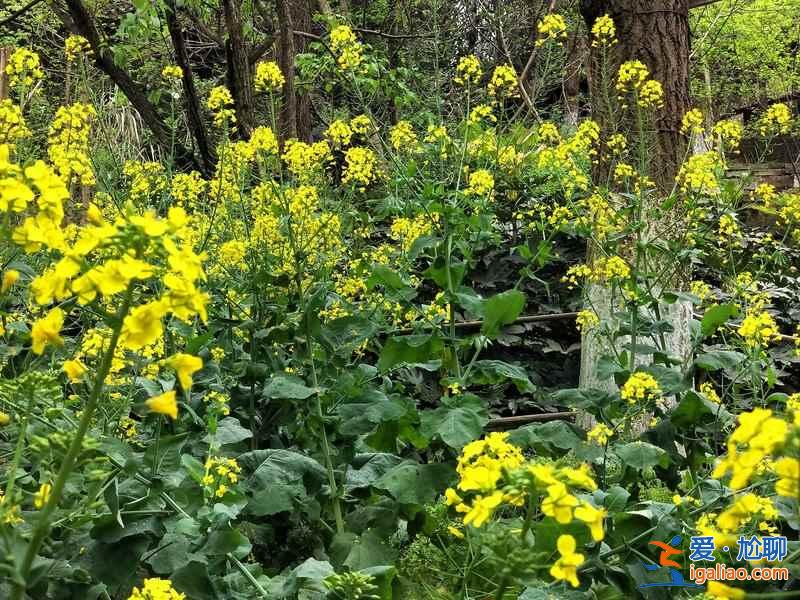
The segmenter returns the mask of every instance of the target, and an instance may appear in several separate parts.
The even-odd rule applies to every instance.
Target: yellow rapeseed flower
[[[173,420],[177,419],[178,413],[178,407],[176,397],[176,392],[171,390],[162,394],[149,398],[145,403],[148,408],[151,412],[168,416]]]
[[[192,375],[203,368],[203,362],[201,358],[190,354],[181,353],[177,353],[166,360],[166,365],[175,370],[183,390],[190,391],[193,382]]]

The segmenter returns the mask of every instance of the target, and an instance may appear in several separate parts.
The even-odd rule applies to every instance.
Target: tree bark
[[[180,168],[198,169],[199,166],[192,152],[181,144],[174,141],[172,133],[154,105],[149,101],[143,87],[132,79],[128,73],[116,65],[107,45],[101,41],[100,35],[91,16],[81,0],[65,0],[69,17],[76,32],[86,38],[92,48],[94,60],[97,67],[109,76],[125,95],[152,133],[159,145],[168,150],[174,150],[176,163]]]
[[[295,85],[295,94],[297,103],[296,114],[297,135],[300,140],[311,141],[313,124],[311,109],[311,98],[307,90],[298,89]],[[310,31],[312,26],[312,15],[311,0],[295,0],[292,4],[292,21],[295,29]],[[295,36],[294,43],[295,55],[305,52],[309,42],[307,38]]]
[[[228,65],[228,79],[231,90],[233,96],[239,130],[243,137],[249,137],[254,127],[254,106],[252,82],[252,77],[247,49],[245,44],[241,11],[241,0],[223,0],[223,8],[228,38],[226,42],[226,53]]]
[[[613,87],[620,64],[630,60],[639,60],[647,65],[653,78],[662,84],[664,91],[664,107],[656,112],[654,128],[645,134],[652,144],[648,149],[649,174],[663,196],[673,190],[676,175],[687,151],[687,141],[680,131],[682,117],[689,108],[689,29],[688,20],[689,0],[581,0],[581,12],[590,30],[598,17],[607,14],[614,20],[619,42],[608,52],[605,76],[597,48],[591,50],[589,76],[593,117],[601,127],[603,140],[611,133],[621,131],[631,142],[644,143],[633,119],[618,120],[618,111],[609,98],[616,95]],[[666,349],[669,354],[685,359],[691,348],[689,325],[692,318],[691,304],[677,301],[674,305],[660,305],[662,317],[671,321],[674,331],[666,336]],[[608,341],[595,331],[584,334],[582,348],[580,386],[616,390],[613,380],[599,380],[597,376],[598,361],[602,355],[609,353]],[[587,290],[587,303],[596,310],[601,323],[611,323],[612,315],[621,308],[614,305],[609,289],[592,284]],[[647,223],[651,232],[671,232],[680,224],[681,214],[667,215],[662,223]],[[682,274],[676,272],[674,285],[679,287]],[[589,426],[591,419],[578,418],[582,425]],[[624,337],[616,340],[618,346],[630,341]],[[646,419],[636,425],[643,430],[646,426]],[[592,247],[588,252],[591,261]]]
[[[649,67],[652,78],[660,82],[664,89],[664,106],[657,114],[654,133],[655,145],[650,165],[652,169],[650,175],[663,193],[672,189],[676,172],[686,152],[686,140],[680,133],[682,117],[690,107],[689,98],[689,45],[688,0],[582,0],[581,11],[589,30],[599,16],[607,13],[615,22],[619,41],[610,53],[609,75],[615,77],[621,63],[630,60],[640,60]],[[599,71],[601,65],[595,48],[592,54],[590,79],[594,119],[606,130],[613,120],[609,107],[600,101],[603,91],[598,89],[603,80]]]
[[[295,94],[294,77],[295,48],[294,44],[293,23],[289,0],[276,0],[279,34],[278,64],[285,78],[280,115],[280,130],[281,140],[297,137],[297,99]]]
[[[165,3],[166,21],[173,45],[177,64],[182,70],[183,74],[182,78],[185,108],[190,131],[195,140],[200,157],[202,169],[205,174],[211,174],[215,160],[209,146],[205,128],[200,111],[200,106],[182,28],[178,20],[177,11],[175,0],[169,0]]]

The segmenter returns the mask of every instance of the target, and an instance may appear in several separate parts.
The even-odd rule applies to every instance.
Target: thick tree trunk
[[[223,0],[223,7],[228,38],[226,42],[226,51],[228,66],[228,78],[234,102],[239,129],[243,137],[249,137],[254,127],[254,118],[253,83],[247,49],[245,44],[241,11],[241,0]]]
[[[183,33],[178,20],[177,11],[174,0],[168,0],[165,5],[166,21],[174,49],[177,65],[181,67],[183,74],[182,78],[185,108],[190,131],[195,140],[200,157],[202,169],[205,174],[210,174],[215,161],[209,146],[205,127],[201,117],[200,106]]]
[[[296,110],[296,122],[298,138],[305,141],[311,141],[313,123],[311,111],[311,99],[308,91],[300,90],[295,85],[295,94],[297,103]],[[303,31],[311,31],[312,23],[312,15],[311,0],[295,0],[292,4],[292,21],[295,29]],[[297,35],[294,40],[295,54],[305,52],[308,44],[308,39]]]
[[[294,73],[295,52],[292,15],[289,0],[276,0],[276,6],[278,18],[279,35],[278,64],[285,77],[280,114],[280,135],[282,140],[297,137],[297,99],[295,94]]]
[[[615,96],[614,89],[602,89],[614,85],[619,65],[627,60],[640,60],[649,67],[652,78],[660,82],[664,89],[664,108],[657,111],[653,129],[645,134],[650,137],[649,174],[664,196],[673,190],[676,174],[686,152],[686,139],[680,134],[681,119],[689,107],[688,78],[689,49],[688,0],[582,0],[581,11],[589,30],[599,16],[607,14],[614,20],[619,41],[607,56],[606,75],[600,70],[603,66],[596,50],[591,51],[589,76],[593,117],[601,125],[603,139],[611,132],[621,130],[631,142],[642,143],[632,120],[619,122],[617,112],[609,97]],[[667,353],[685,359],[690,351],[689,323],[692,317],[691,305],[679,302],[659,307],[663,317],[668,319],[675,330],[666,337]],[[600,357],[609,352],[608,343],[596,332],[589,332],[583,340],[580,381],[582,387],[615,388],[613,380],[598,380],[597,369]],[[590,286],[587,292],[587,303],[595,308],[602,323],[610,323],[612,314],[621,308],[612,306],[611,291],[601,286]],[[672,231],[679,223],[681,215],[675,214],[665,217],[670,222],[650,223],[652,231]],[[676,273],[673,285],[680,286],[680,274]],[[618,346],[626,343],[629,339],[617,339]]]
[[[581,11],[589,30],[599,16],[607,14],[615,21],[619,41],[610,54],[609,74],[615,76],[620,63],[630,60],[640,60],[648,66],[652,77],[660,82],[664,89],[664,108],[658,111],[654,130],[655,146],[650,164],[652,169],[650,175],[663,192],[670,192],[674,183],[674,177],[687,149],[685,139],[680,133],[681,119],[689,108],[689,47],[688,0],[582,0]],[[595,51],[592,55],[590,80],[592,88],[594,118],[606,129],[612,122],[614,116],[607,113],[612,108],[597,100],[604,94],[597,86],[603,85],[603,78],[599,72],[601,65]]]
[[[155,107],[148,99],[144,88],[132,79],[130,75],[116,64],[107,44],[102,41],[93,19],[81,0],[65,0],[68,13],[68,17],[75,32],[86,38],[92,49],[95,63],[99,69],[107,74],[121,90],[136,110],[159,144],[167,150],[174,149],[176,164],[183,168],[198,168],[197,162],[192,152],[180,144],[174,142],[174,136]]]

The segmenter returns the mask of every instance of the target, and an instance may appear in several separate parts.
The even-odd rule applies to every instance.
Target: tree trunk
[[[295,94],[297,103],[296,112],[297,137],[304,141],[311,141],[313,123],[311,111],[311,99],[307,90],[299,90],[295,86]],[[297,0],[292,3],[292,21],[295,29],[303,31],[310,31],[312,26],[312,18],[311,0]],[[308,39],[298,35],[294,40],[295,54],[305,52],[308,44]]]
[[[652,143],[648,156],[649,174],[663,196],[673,191],[676,174],[687,150],[685,137],[680,133],[682,117],[689,108],[688,74],[689,50],[688,0],[582,0],[581,11],[589,30],[599,16],[607,14],[615,21],[619,43],[609,51],[606,77],[601,71],[602,66],[596,48],[591,51],[589,77],[593,116],[602,128],[601,139],[620,129],[631,142],[641,137],[631,121],[618,122],[617,111],[608,98],[614,96],[614,90],[603,90],[614,85],[620,64],[629,60],[639,60],[647,65],[653,78],[662,84],[664,91],[664,108],[657,111],[653,131],[649,132]],[[690,352],[689,324],[692,318],[692,306],[684,302],[661,306],[662,317],[668,319],[675,330],[666,336],[667,353],[685,360]],[[604,339],[596,332],[590,332],[584,336],[582,348],[580,386],[616,390],[613,380],[599,380],[597,376],[598,361],[603,354],[607,354],[609,341]],[[611,290],[593,284],[587,290],[588,304],[595,308],[602,323],[609,323],[612,314],[621,308],[612,306]],[[681,215],[676,213],[667,217],[668,223],[652,223],[652,231],[669,231],[678,226]],[[683,274],[676,273],[674,285],[680,287]],[[627,343],[628,339],[617,339],[617,345]],[[588,419],[579,419],[585,425],[590,424]],[[647,425],[644,419],[638,429]]]
[[[178,20],[175,0],[168,0],[165,5],[166,21],[174,49],[177,65],[181,68],[183,73],[182,77],[186,115],[190,131],[195,140],[200,156],[202,169],[205,174],[210,174],[215,161],[209,146],[205,128],[201,116],[199,102],[183,33]]]
[[[621,63],[630,60],[640,60],[649,67],[652,78],[660,82],[664,89],[664,108],[658,111],[654,130],[655,146],[650,164],[653,172],[649,173],[663,193],[672,190],[676,173],[686,151],[686,142],[680,131],[682,117],[689,108],[689,43],[688,0],[582,0],[581,11],[589,30],[599,16],[608,14],[616,24],[618,42],[610,53],[609,73],[614,78]],[[602,67],[594,50],[591,63],[592,104],[594,117],[602,127],[607,128],[613,121],[609,106],[596,100],[602,97],[602,90],[598,89],[603,80],[598,70]]]
[[[243,26],[241,12],[241,0],[223,0],[223,7],[227,34],[226,51],[228,66],[228,78],[234,100],[235,109],[240,132],[243,137],[249,137],[254,127],[254,117],[253,84],[248,54],[244,39]]]
[[[297,137],[297,99],[295,95],[294,76],[295,48],[294,44],[293,23],[289,0],[276,0],[279,34],[278,63],[285,79],[283,90],[279,122],[280,122],[280,134],[281,140]]]
[[[176,164],[183,168],[198,168],[197,162],[192,152],[179,143],[174,142],[173,135],[154,105],[149,101],[143,87],[132,79],[130,75],[115,63],[107,44],[101,40],[93,19],[81,0],[65,0],[68,13],[68,19],[72,21],[71,28],[87,39],[92,49],[95,63],[99,69],[107,74],[121,90],[136,110],[159,144],[167,150],[174,149]],[[65,23],[69,27],[70,23]]]
[[[9,79],[6,73],[6,68],[12,51],[12,47],[0,47],[0,101],[8,98],[9,94]]]

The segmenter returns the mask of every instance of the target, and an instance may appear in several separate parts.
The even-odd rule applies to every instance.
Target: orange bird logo
[[[657,547],[662,550],[659,556],[659,566],[669,566],[681,568],[681,565],[675,561],[670,559],[669,557],[675,555],[679,555],[683,553],[682,550],[677,549],[670,545],[660,541],[652,541],[648,543]]]

